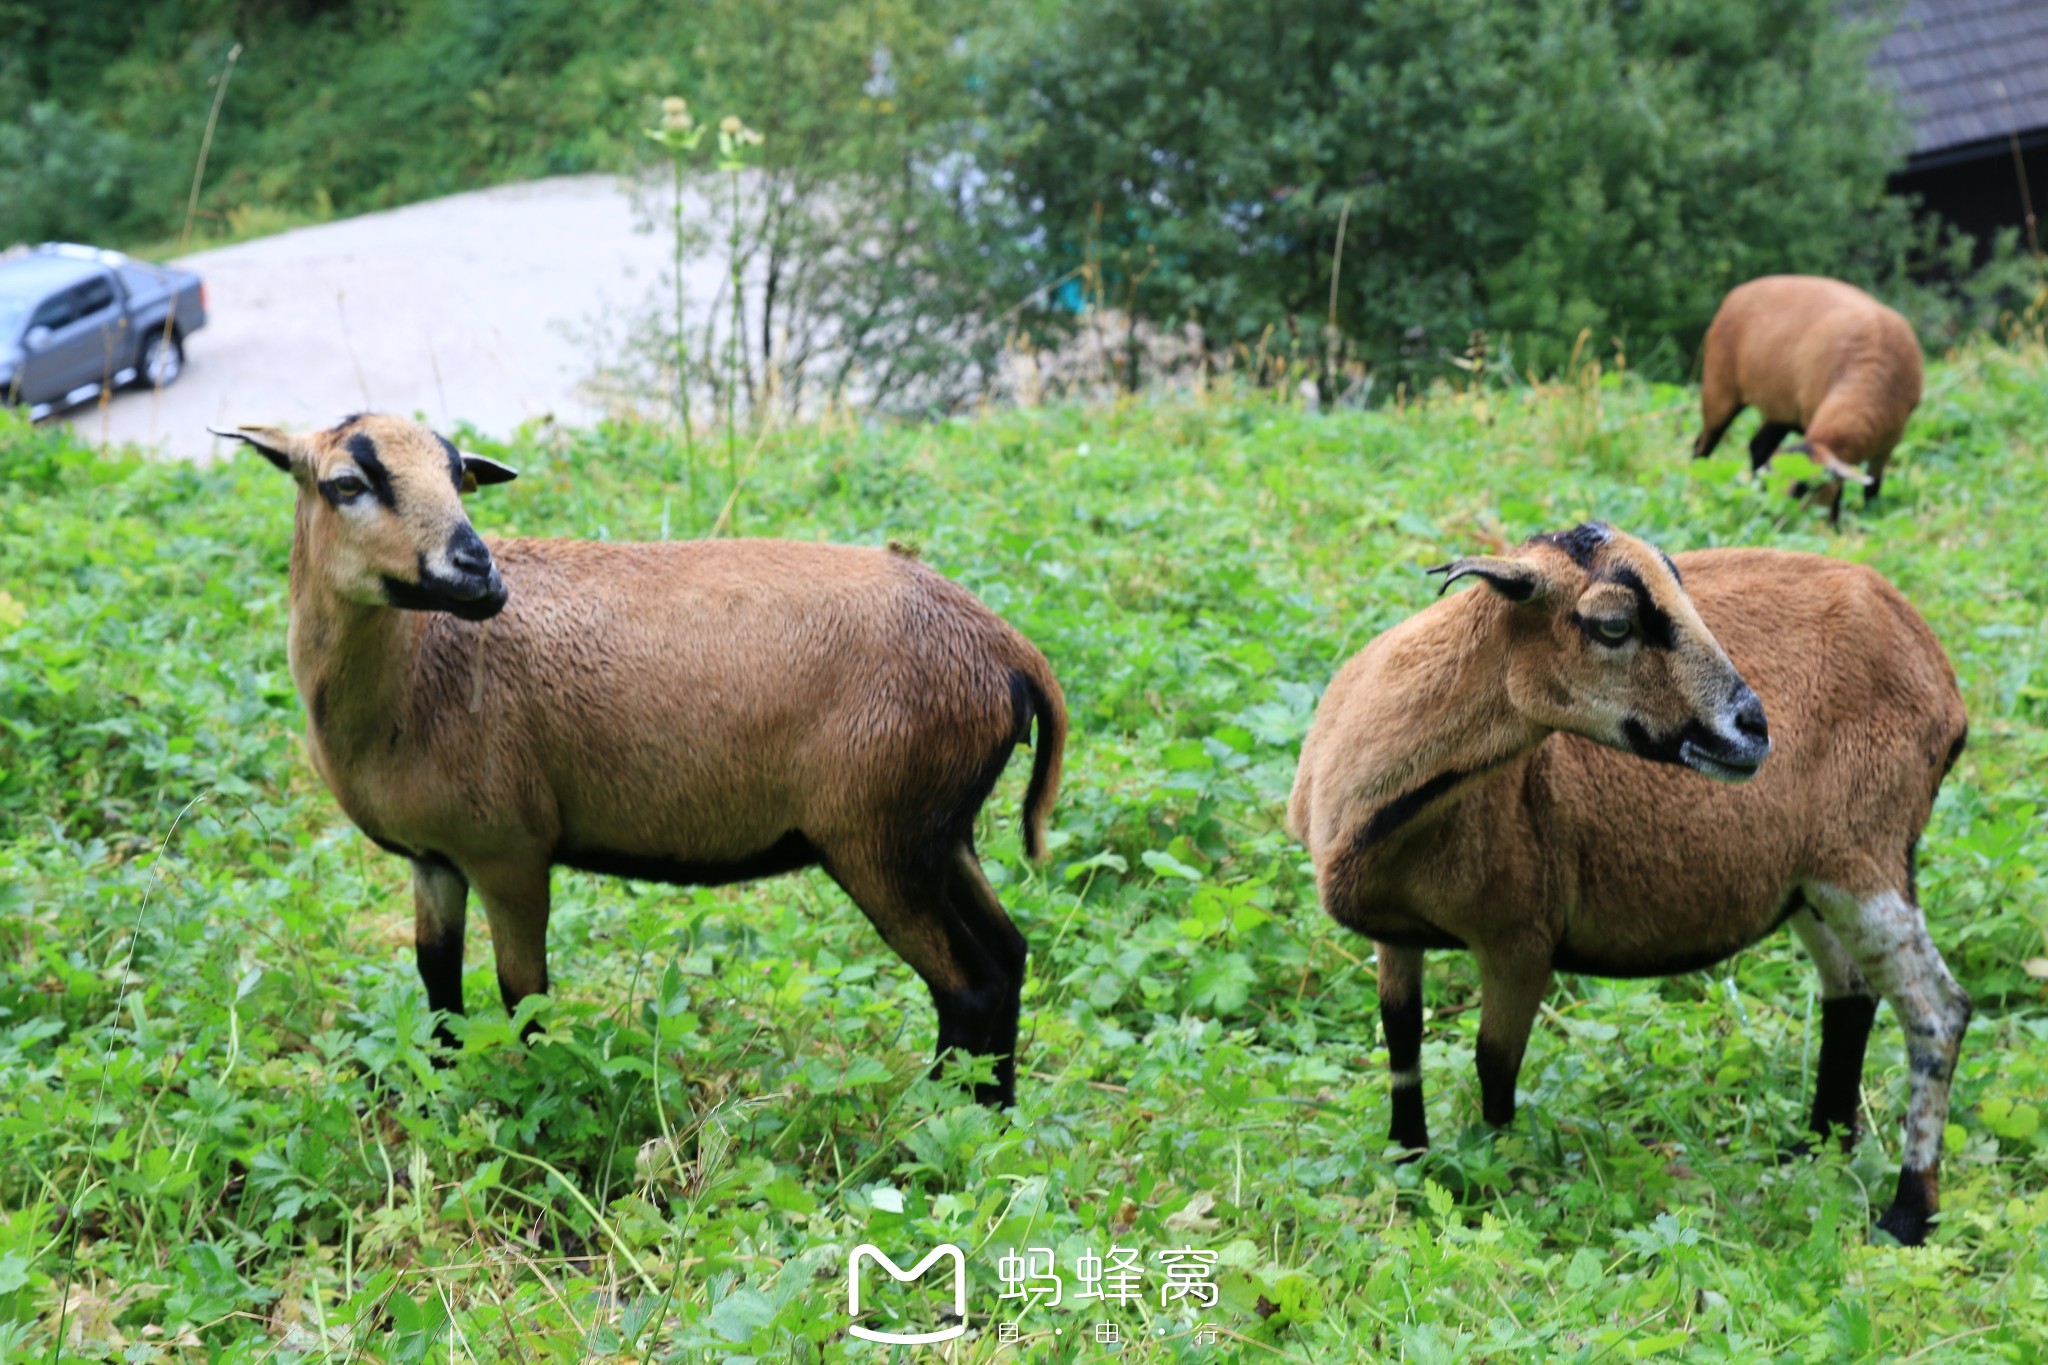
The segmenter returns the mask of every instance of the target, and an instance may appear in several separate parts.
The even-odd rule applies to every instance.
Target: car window
[[[168,288],[169,280],[164,272],[146,263],[130,261],[116,267],[122,283],[132,299],[138,296],[150,294]]]
[[[36,310],[31,321],[31,327],[45,327],[56,329],[65,326],[76,317],[74,289],[67,289],[44,301]]]
[[[74,319],[81,319],[93,316],[112,306],[115,300],[112,283],[102,275],[90,280],[74,289],[76,297]]]
[[[18,298],[0,296],[0,349],[18,339],[26,330],[27,319],[30,312],[30,301]]]

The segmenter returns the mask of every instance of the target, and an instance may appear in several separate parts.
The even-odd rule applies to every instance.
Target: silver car
[[[27,405],[36,419],[98,395],[102,390],[129,383],[160,387],[174,382],[184,368],[186,340],[206,322],[205,286],[191,271],[155,265],[115,252],[61,242],[0,254],[0,401]]]

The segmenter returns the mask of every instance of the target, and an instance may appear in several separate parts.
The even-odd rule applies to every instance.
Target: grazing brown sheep
[[[478,538],[458,494],[513,474],[397,417],[361,416],[310,436],[251,426],[218,433],[253,444],[299,485],[290,582],[290,667],[308,714],[310,755],[345,812],[369,837],[413,862],[418,966],[433,1009],[462,1012],[461,955],[467,895],[475,887],[489,918],[505,1007],[548,988],[545,942],[552,866],[708,886],[822,865],[931,989],[939,1016],[938,1046],[995,1058],[995,1082],[976,1088],[983,1102],[1010,1103],[1026,944],[985,880],[973,846],[973,823],[1017,743],[1039,734],[1024,810],[1026,851],[1040,858],[1068,725],[1061,691],[1041,653],[970,594],[903,553],[768,540],[630,544]]]
[[[1531,540],[1508,556],[1459,560],[1438,571],[1488,584],[1437,603],[1372,640],[1332,681],[1305,742],[1289,811],[1290,828],[1311,850],[1324,909],[1375,941],[1382,1015],[1393,1075],[1391,1140],[1411,1149],[1428,1145],[1420,1070],[1423,951],[1464,947],[1475,955],[1482,987],[1477,1063],[1485,1119],[1509,1123],[1526,1042],[1554,970],[1633,978],[1681,973],[1721,961],[1790,920],[1818,966],[1824,1000],[1813,1128],[1855,1136],[1865,1047],[1878,996],[1890,1000],[1905,1029],[1912,1082],[1899,1190],[1879,1225],[1909,1245],[1921,1242],[1938,1200],[1938,1165],[1950,1080],[1971,1008],[1930,940],[1914,895],[1914,855],[1939,785],[1963,744],[1966,719],[1950,665],[1930,630],[1892,586],[1866,567],[1756,548],[1693,552],[1671,561],[1643,542],[1596,524]]]
[[[1830,523],[1838,522],[1844,480],[1863,485],[1866,504],[1878,495],[1890,456],[1922,394],[1922,352],[1911,326],[1901,315],[1852,285],[1822,277],[1779,275],[1755,279],[1730,291],[1717,312],[1706,336],[1702,388],[1703,429],[1694,446],[1695,459],[1711,454],[1740,410],[1753,404],[1764,418],[1750,445],[1753,472],[1768,463],[1788,433],[1803,432],[1807,440],[1789,449],[1813,458],[1833,476],[1828,486]]]

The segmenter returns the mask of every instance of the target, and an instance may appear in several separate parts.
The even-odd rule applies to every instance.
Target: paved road
[[[526,418],[549,414],[574,423],[601,415],[577,387],[598,365],[590,334],[607,326],[616,334],[662,290],[672,244],[666,234],[637,234],[631,200],[617,179],[578,175],[486,190],[293,231],[184,258],[208,283],[209,323],[191,339],[184,376],[164,391],[123,390],[105,407],[88,403],[66,417],[89,440],[133,441],[175,456],[205,456],[215,449],[207,423],[270,422],[297,428],[328,425],[352,410],[420,411],[437,427],[464,418],[489,434],[504,435]],[[717,293],[723,262],[701,258],[685,264],[686,287],[698,317]]]

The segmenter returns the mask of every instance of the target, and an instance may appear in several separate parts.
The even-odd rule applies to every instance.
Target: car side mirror
[[[48,347],[55,335],[53,329],[47,326],[39,325],[30,328],[23,339],[24,349],[31,352],[38,352]]]

